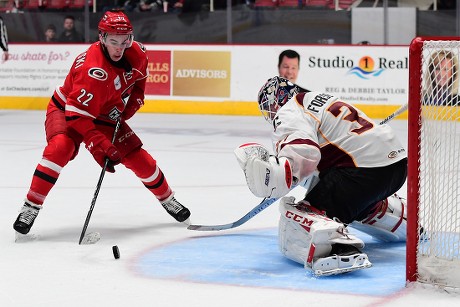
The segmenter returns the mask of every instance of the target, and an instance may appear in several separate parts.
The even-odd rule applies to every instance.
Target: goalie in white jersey
[[[273,140],[275,155],[271,157],[263,146],[255,143],[242,145],[234,151],[244,171],[249,188],[258,197],[282,198],[280,204],[279,246],[285,256],[304,265],[318,275],[338,274],[372,266],[366,254],[360,251],[364,246],[363,241],[348,232],[346,225],[351,223],[355,227],[385,241],[406,241],[405,202],[394,194],[404,185],[407,174],[407,158],[406,151],[389,126],[375,123],[356,107],[326,93],[306,91],[284,78],[275,77],[268,80],[259,93],[258,99],[259,107],[267,121],[273,125]],[[296,204],[294,197],[284,197],[293,187],[304,182],[313,182],[304,199]]]

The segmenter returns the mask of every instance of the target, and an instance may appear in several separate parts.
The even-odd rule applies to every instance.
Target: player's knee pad
[[[279,247],[281,252],[288,258],[302,264],[306,267],[311,267],[313,261],[330,255],[333,245],[337,243],[349,245],[359,248],[365,247],[363,241],[356,237],[350,234],[343,224],[333,220],[324,215],[320,214],[318,210],[308,205],[303,205],[301,209],[295,207],[294,201],[294,197],[283,197],[280,202],[279,208],[281,216],[279,222]]]
[[[397,195],[395,194],[386,199],[377,203],[375,207],[372,209],[370,214],[363,221],[356,221],[351,224],[351,226],[372,236],[380,240],[387,242],[393,242],[406,241],[407,235],[407,208],[406,201]]]
[[[71,160],[76,156],[78,152],[78,148],[75,144],[73,140],[65,134],[60,133],[54,136],[49,140],[47,145],[44,150],[43,157],[47,160],[57,164],[62,167],[63,167]]]
[[[52,101],[48,106],[45,122],[45,126],[46,140],[49,141],[55,136],[61,134],[66,134],[66,124],[65,115],[64,111],[59,109],[55,106]]]
[[[138,148],[131,152],[123,158],[121,163],[134,172],[138,178],[146,178],[151,176],[157,170],[157,166],[156,161],[149,153],[142,148]]]

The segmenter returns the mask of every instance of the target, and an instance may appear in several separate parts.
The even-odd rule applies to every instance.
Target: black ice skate
[[[32,205],[27,202],[25,202],[15,222],[14,223],[13,228],[18,232],[25,235],[29,232],[39,212],[40,208],[36,206]]]
[[[161,203],[161,204],[168,213],[175,219],[179,222],[183,222],[187,220],[190,216],[191,214],[189,210],[181,204],[172,196],[167,199]]]

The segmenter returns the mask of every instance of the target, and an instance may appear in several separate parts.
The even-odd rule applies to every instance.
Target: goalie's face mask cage
[[[134,37],[133,32],[133,28],[127,16],[123,12],[119,11],[107,11],[101,19],[98,25],[99,34],[99,38],[102,44],[106,45],[111,44],[113,47],[124,48],[122,49],[131,47]],[[108,35],[119,35],[126,36],[126,39],[119,43],[112,41],[107,40]]]
[[[286,102],[298,93],[300,92],[297,86],[286,79],[281,77],[276,76],[268,80],[265,84],[260,90],[258,94],[258,100],[259,108],[262,113],[264,117],[269,123],[273,123],[273,120],[279,108],[283,106]]]

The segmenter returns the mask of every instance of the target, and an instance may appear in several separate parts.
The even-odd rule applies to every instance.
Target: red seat
[[[254,4],[254,7],[265,7],[263,8],[277,7],[278,5],[279,0],[256,0]]]
[[[330,1],[328,0],[307,0],[305,1],[305,5],[306,7],[321,8],[326,8],[328,6]]]
[[[26,10],[36,10],[40,8],[42,8],[46,6],[46,0],[24,0],[23,3],[23,8]]]
[[[10,11],[15,8],[14,1],[15,0],[0,0],[0,12],[5,12]]]
[[[51,9],[63,9],[69,7],[69,0],[46,0],[46,8]]]
[[[91,0],[70,0],[69,8],[75,8],[80,9],[85,7],[85,1],[88,1],[89,8],[93,6],[93,1]]]
[[[346,10],[350,8],[351,6],[355,1],[356,0],[339,0],[338,2],[339,9]],[[328,6],[330,9],[335,9],[335,0],[330,0]]]
[[[298,8],[302,6],[302,0],[300,0],[300,2],[299,4],[299,0],[279,0],[279,7],[296,8]]]

